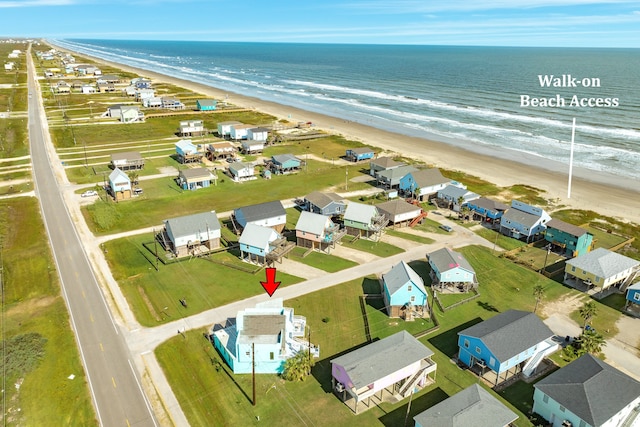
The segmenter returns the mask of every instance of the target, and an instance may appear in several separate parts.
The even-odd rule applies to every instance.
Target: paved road
[[[99,423],[103,426],[158,426],[132,364],[129,352],[123,336],[111,315],[93,271],[63,200],[45,145],[48,137],[44,113],[35,76],[35,71],[29,49],[28,60],[29,77],[28,85],[31,96],[29,100],[29,132],[36,192],[40,200],[42,212],[61,282],[63,296],[66,302],[90,388]]]

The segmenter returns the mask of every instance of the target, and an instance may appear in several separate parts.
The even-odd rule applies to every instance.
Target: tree
[[[538,284],[533,289],[533,294],[536,300],[534,308],[534,313],[536,313],[538,305],[544,297],[544,288],[542,285]]]
[[[138,183],[139,174],[136,170],[132,170],[127,173],[127,174],[130,180],[133,185],[137,185]]]
[[[595,355],[599,354],[602,350],[602,347],[605,343],[604,337],[593,329],[584,330],[582,334],[576,339],[576,344],[577,348],[576,352],[578,356],[588,353]]]
[[[282,374],[282,378],[288,381],[303,381],[309,373],[314,363],[313,357],[310,357],[309,353],[303,349],[299,351],[292,357],[288,359],[285,363],[284,369]]]
[[[597,307],[594,301],[587,301],[579,310],[580,316],[584,319],[583,330],[591,320],[597,313]]]

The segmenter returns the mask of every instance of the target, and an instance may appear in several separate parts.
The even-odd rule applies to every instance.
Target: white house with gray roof
[[[397,199],[384,202],[376,205],[379,211],[388,221],[389,225],[396,226],[410,225],[411,226],[415,225],[419,220],[427,216],[426,212],[424,212],[420,206],[407,202],[403,199]]]
[[[335,393],[356,413],[382,401],[385,393],[394,397],[398,400],[406,398],[417,388],[421,388],[435,381],[435,373],[438,365],[430,358],[435,353],[407,332],[403,330],[395,334],[362,347],[331,360],[332,378],[332,387]],[[433,372],[433,378],[428,376]]]
[[[446,288],[460,290],[466,292],[473,288],[477,288],[478,284],[475,271],[463,255],[447,247],[446,247],[427,254],[428,261],[431,268],[430,275],[433,287],[442,290]]]
[[[246,227],[249,223],[272,228],[281,233],[286,223],[286,212],[282,204],[279,200],[257,204],[234,209],[233,214],[234,219],[240,227]]]
[[[450,208],[454,211],[458,212],[460,208],[464,206],[469,202],[477,199],[481,197],[480,195],[468,190],[463,185],[454,185],[450,184],[438,191],[437,198],[449,204]]]
[[[252,163],[240,162],[234,162],[229,164],[228,171],[229,175],[235,182],[239,182],[244,181],[257,179],[255,172],[255,168]]]
[[[477,324],[458,332],[458,361],[466,365],[481,376],[496,385],[522,372],[526,376],[532,375],[539,364],[546,356],[556,351],[560,347],[552,339],[555,335],[542,321],[537,315],[531,312],[516,310],[508,310]]]
[[[392,268],[389,272],[382,275],[383,289],[383,297],[386,309],[389,317],[398,317],[407,320],[412,320],[416,317],[429,317],[428,297],[423,280],[405,261],[401,261]]]
[[[409,195],[419,200],[437,195],[438,191],[444,188],[452,182],[450,179],[445,178],[437,168],[431,168],[429,169],[424,169],[411,172],[401,178],[399,186],[400,190]]]
[[[171,251],[177,257],[207,253],[220,247],[220,243],[221,233],[220,224],[215,211],[210,211],[164,220],[163,222],[165,226],[164,232],[160,234],[160,238],[166,250]]]
[[[640,271],[640,261],[622,255],[604,248],[597,248],[597,249],[567,261],[565,267],[564,284],[581,289],[585,287],[589,290],[594,288],[599,294],[609,288],[623,288],[631,283]]]
[[[507,407],[489,392],[478,384],[474,384],[422,412],[414,417],[415,427],[509,427],[519,416]]]
[[[401,166],[405,166],[405,163],[400,162],[396,161],[389,157],[378,157],[380,158],[370,160],[370,175],[377,178],[378,173],[385,170],[397,168]]]
[[[640,427],[640,382],[588,353],[540,380],[534,386],[534,397],[533,412],[538,413],[554,427]]]
[[[536,207],[516,200],[513,200],[510,208],[503,214],[500,225],[500,233],[516,239],[524,239],[528,242],[540,235],[546,230],[546,225],[551,219],[550,215],[540,207]]]

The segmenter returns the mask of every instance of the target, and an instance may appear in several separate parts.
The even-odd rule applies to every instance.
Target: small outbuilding
[[[131,181],[127,174],[120,169],[116,168],[110,173],[109,178],[109,186],[110,192],[113,197],[116,201],[130,199],[132,196],[132,188]]]
[[[199,111],[212,111],[216,110],[217,105],[217,101],[213,99],[198,99],[196,102],[196,109]]]

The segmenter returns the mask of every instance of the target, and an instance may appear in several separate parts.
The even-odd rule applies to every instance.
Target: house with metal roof
[[[344,226],[348,234],[377,240],[386,226],[388,221],[383,215],[381,215],[376,207],[372,205],[368,205],[355,202],[350,202],[347,207],[344,214]]]
[[[234,157],[237,150],[235,146],[231,142],[224,141],[208,144],[206,148],[206,156],[210,161],[214,161],[221,158],[224,159]]]
[[[632,427],[640,425],[640,382],[590,354],[585,354],[534,384],[534,397],[533,412],[537,413],[545,419],[554,427]]]
[[[221,230],[219,221],[215,211],[210,211],[164,220],[164,232],[159,235],[165,250],[172,252],[174,256],[178,258],[186,256],[205,254],[220,247]]]
[[[531,312],[515,310],[508,310],[477,324],[458,332],[458,360],[495,385],[497,385],[521,372],[526,376],[532,375],[539,364],[546,356],[556,351],[560,347],[552,339],[555,335],[542,321],[537,315]]]
[[[423,280],[405,261],[401,261],[392,268],[389,272],[382,275],[383,289],[383,297],[386,309],[389,317],[398,317],[408,321],[412,320],[416,317],[429,317],[428,297]]]
[[[255,127],[255,125],[238,123],[240,124],[234,124],[230,126],[230,138],[236,140],[246,140],[248,136],[248,129]]]
[[[254,223],[250,223],[245,226],[239,239],[240,254],[240,258],[244,261],[263,266],[272,264],[280,259],[296,246],[293,243],[289,242],[278,232],[274,229],[266,226],[258,225]]]
[[[433,288],[441,290],[454,288],[452,289],[466,292],[478,286],[475,270],[461,253],[454,251],[447,247],[445,247],[426,255],[431,269],[430,274]]]
[[[424,387],[434,382],[437,365],[432,359],[433,351],[420,342],[410,334],[404,330],[386,338],[376,341],[331,360],[332,378],[332,389],[356,414],[381,402],[386,394],[395,397],[398,401],[409,397],[415,389]],[[428,376],[433,373],[433,377]]]
[[[222,138],[229,138],[231,135],[231,127],[235,125],[239,125],[243,123],[236,121],[225,121],[217,123],[218,136]]]
[[[239,182],[244,181],[257,179],[254,166],[252,163],[242,162],[237,161],[229,164],[228,168],[228,172],[230,176],[235,182]]]
[[[273,155],[271,159],[271,169],[273,173],[278,174],[284,174],[293,172],[299,170],[301,165],[301,160],[292,154],[286,153],[288,154],[283,154]]]
[[[449,205],[449,208],[456,212],[459,212],[461,208],[466,205],[471,201],[478,199],[480,195],[466,189],[466,187],[460,184],[456,185],[450,184],[437,192],[437,198],[442,202],[444,202]]]
[[[504,213],[508,208],[508,206],[500,202],[484,197],[480,197],[480,198],[473,200],[467,202],[467,206],[473,213],[475,219],[480,219],[480,220],[492,223],[500,221]]]
[[[178,135],[183,137],[186,136],[198,136],[206,134],[207,130],[205,129],[203,120],[183,120],[185,121],[180,121],[177,133]]]
[[[435,168],[426,169],[418,170],[408,173],[400,179],[399,188],[403,193],[419,200],[423,200],[425,197],[429,198],[436,195],[438,191],[442,189],[451,183],[451,180],[443,177],[439,169]]]
[[[286,212],[281,202],[277,200],[275,201],[267,202],[243,207],[234,209],[233,214],[233,218],[239,227],[243,228],[250,224],[254,224],[272,228],[281,233],[286,223]]]
[[[405,165],[389,169],[384,170],[377,172],[376,176],[378,185],[383,187],[389,189],[399,188],[401,179],[410,173],[419,170],[411,165]]]
[[[212,182],[217,184],[217,175],[207,169],[202,167],[190,168],[180,170],[177,181],[179,186],[184,190],[189,190],[191,191],[203,188],[208,188]]]
[[[303,200],[303,208],[309,212],[318,213],[327,216],[336,216],[344,214],[347,204],[346,200],[342,197],[335,193],[326,193],[315,191],[305,196]]]
[[[186,164],[187,163],[197,163],[201,161],[203,154],[199,152],[197,146],[192,143],[192,140],[188,139],[183,139],[175,143],[176,150],[176,154],[180,163]]]
[[[196,101],[196,109],[199,111],[212,111],[216,110],[217,105],[217,101],[213,99],[199,99],[197,100]]]
[[[244,154],[251,154],[260,153],[264,150],[265,146],[265,141],[261,140],[251,140],[247,139],[241,141],[240,146],[240,151]]]
[[[385,202],[376,205],[379,212],[388,220],[388,224],[393,227],[410,226],[414,226],[421,220],[427,216],[427,212],[423,211],[419,205],[409,203],[402,199],[396,199]]]
[[[444,400],[413,417],[416,427],[510,427],[514,421],[518,419],[518,415],[511,410],[489,392],[478,384],[474,384]]]
[[[113,169],[117,168],[124,171],[133,170],[138,170],[143,169],[145,162],[140,153],[136,151],[130,151],[126,152],[122,152],[116,153],[111,154],[111,164]]]
[[[545,240],[557,249],[561,249],[565,256],[572,258],[577,256],[584,255],[592,249],[593,235],[583,228],[557,219],[551,219],[546,225]]]
[[[370,175],[377,178],[378,173],[386,170],[391,169],[397,168],[401,166],[405,166],[405,163],[400,162],[396,161],[389,157],[379,157],[370,161]]]
[[[296,232],[297,246],[321,251],[328,253],[342,237],[346,234],[346,230],[341,230],[338,224],[333,223],[329,217],[319,214],[306,211],[302,211],[295,228]]]
[[[500,232],[505,235],[519,240],[524,239],[527,243],[539,236],[546,230],[546,225],[551,219],[548,213],[541,208],[537,207],[515,200],[513,200],[510,208],[503,214],[500,225]]]
[[[257,141],[266,141],[268,137],[269,129],[264,127],[252,127],[254,128],[249,128],[247,131],[247,139]]]
[[[583,290],[598,292],[594,296],[605,296],[601,293],[610,288],[622,288],[630,284],[639,273],[640,261],[622,255],[604,248],[597,248],[597,249],[567,261],[565,266],[564,283],[568,285]]]
[[[234,321],[227,323],[228,327],[216,329],[213,333],[213,342],[215,347],[235,374],[247,374],[252,372],[254,365],[256,374],[278,374],[283,372],[286,360],[292,357],[300,351],[311,354],[314,358],[318,358],[320,353],[319,346],[311,344],[305,339],[306,317],[294,314],[293,308],[283,307],[283,298],[275,298],[264,302],[256,304],[255,308],[248,308],[238,312]]]
[[[355,162],[363,161],[364,160],[373,159],[375,155],[373,149],[366,147],[361,147],[357,148],[354,148],[346,150],[345,158],[350,161]]]
[[[132,188],[131,181],[127,174],[120,169],[116,168],[110,173],[109,178],[109,189],[112,196],[116,201],[123,200],[131,198],[132,194]]]

